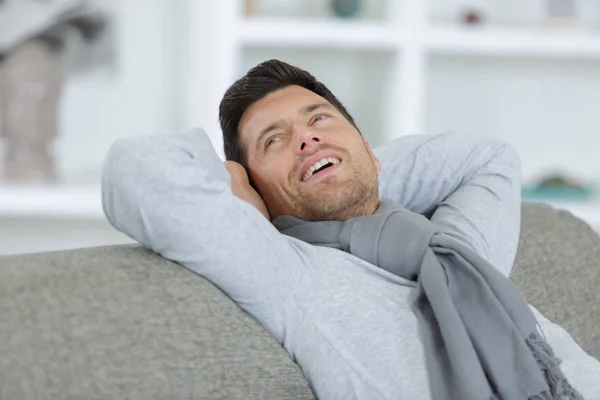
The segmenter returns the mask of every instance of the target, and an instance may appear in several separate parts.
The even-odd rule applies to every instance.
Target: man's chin
[[[327,190],[321,190],[317,193],[310,196],[305,197],[305,206],[303,207],[306,215],[306,219],[314,221],[331,220],[342,220],[349,208],[351,208],[356,199],[351,198],[355,196],[349,196],[342,190],[332,188]]]

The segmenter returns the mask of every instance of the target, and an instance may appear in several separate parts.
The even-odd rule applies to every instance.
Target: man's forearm
[[[501,140],[472,135],[451,133],[431,136],[415,136],[400,138],[377,151],[383,167],[380,177],[380,192],[383,197],[387,197],[401,204],[412,211],[432,215],[431,219],[445,232],[460,240],[483,256],[504,274],[508,276],[517,250],[520,224],[520,163],[518,155],[514,148]]]

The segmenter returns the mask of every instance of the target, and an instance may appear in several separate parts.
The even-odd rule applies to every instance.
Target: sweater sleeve
[[[279,308],[285,305],[284,299],[292,290],[302,268],[300,256],[292,243],[282,235],[252,206],[234,196],[231,190],[229,175],[204,131],[196,129],[172,133],[121,139],[112,145],[105,160],[102,182],[102,197],[105,214],[112,225],[151,250],[186,267],[211,281],[243,308],[258,319],[277,339],[281,340],[284,313]]]
[[[379,178],[380,194],[397,202],[412,211],[427,215],[445,233],[459,240],[485,258],[506,276],[510,273],[517,251],[520,228],[520,162],[516,149],[502,140],[474,135],[454,133],[433,135],[420,135],[402,137],[374,151],[383,165]]]

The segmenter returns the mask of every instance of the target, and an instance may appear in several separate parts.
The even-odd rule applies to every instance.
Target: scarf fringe
[[[584,400],[580,393],[572,387],[563,373],[560,369],[561,360],[557,357],[551,347],[537,330],[534,330],[526,341],[532,353],[544,375],[545,379],[548,384],[550,393],[545,393],[531,397],[530,400]]]

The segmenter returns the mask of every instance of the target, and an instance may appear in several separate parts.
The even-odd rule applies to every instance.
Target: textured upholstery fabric
[[[0,257],[0,400],[81,399],[315,399],[299,369],[280,346],[260,326],[210,283],[185,269],[137,246],[111,246],[71,251]],[[511,278],[520,286],[529,301],[551,320],[563,326],[585,350],[600,358],[600,238],[585,224],[565,212],[557,212],[546,206],[524,205],[520,248]]]
[[[80,250],[0,258],[0,400],[75,399],[315,399],[298,368],[279,344],[250,317],[242,311],[212,284],[183,268],[136,246],[117,246]]]
[[[600,360],[600,237],[584,222],[574,217],[568,211],[556,211],[545,205],[523,204],[522,229],[517,259],[510,278],[520,287],[529,303],[538,309],[545,317],[563,327],[587,353]]]

